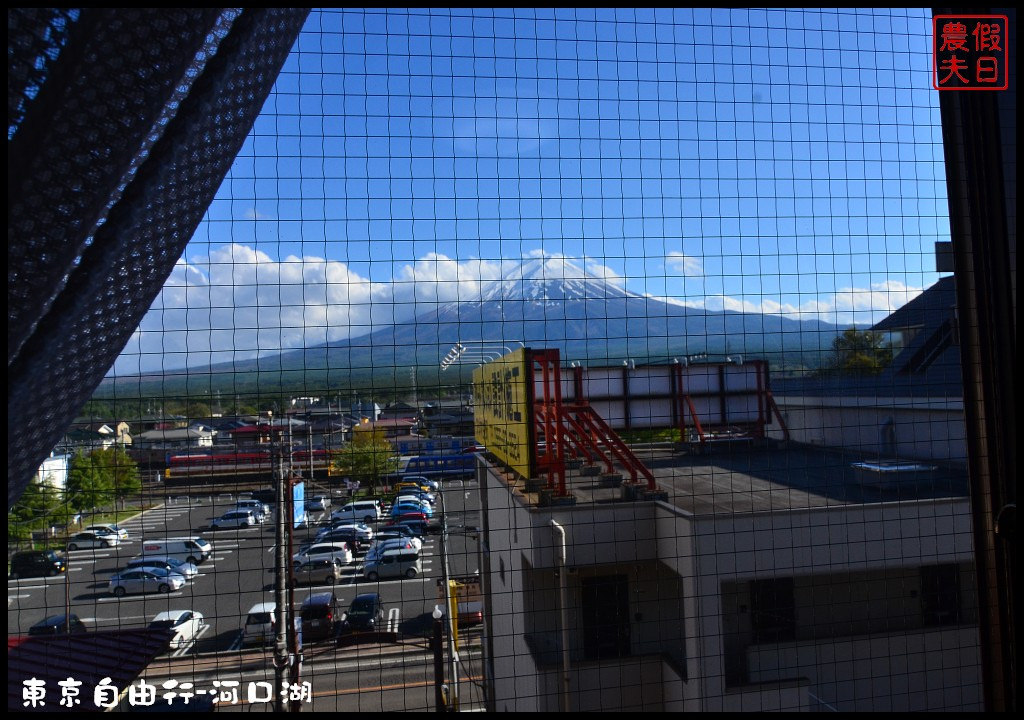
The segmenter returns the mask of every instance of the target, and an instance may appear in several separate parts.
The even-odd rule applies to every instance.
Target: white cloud
[[[703,275],[703,268],[702,261],[698,258],[686,255],[677,251],[670,251],[667,255],[665,261],[665,265],[668,270],[673,271],[684,276],[699,276]]]
[[[271,217],[261,212],[255,207],[251,207],[246,210],[244,214],[244,218],[248,220],[265,220]]]
[[[212,249],[208,257],[178,261],[153,305],[115,364],[117,374],[160,371],[177,367],[246,359],[287,349],[309,347],[361,335],[388,324],[409,319],[435,309],[440,303],[477,299],[493,282],[529,276],[575,280],[594,275],[622,287],[625,280],[614,270],[593,257],[578,258],[536,250],[517,260],[454,259],[435,252],[395,268],[391,279],[373,282],[341,262],[314,256],[288,256],[279,260],[245,244],[229,244]],[[796,305],[765,297],[711,296],[656,299],[704,309],[778,314],[799,319],[819,319],[842,325],[876,322],[918,295],[922,289],[892,280],[861,288],[847,287]],[[693,259],[675,252],[667,257],[684,271]]]
[[[752,299],[721,294],[708,295],[701,298],[657,298],[675,304],[713,311],[727,311],[781,315],[799,320],[817,319],[839,325],[870,324],[878,322],[919,295],[924,288],[909,286],[895,279],[872,284],[866,288],[846,287],[799,304],[785,303],[764,297]]]

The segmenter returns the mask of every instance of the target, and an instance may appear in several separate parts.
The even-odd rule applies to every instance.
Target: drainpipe
[[[551,525],[558,538],[559,547],[556,557],[557,574],[559,582],[559,602],[561,645],[561,680],[562,690],[560,696],[560,711],[564,713],[569,712],[570,668],[570,659],[568,643],[568,608],[566,567],[567,559],[567,548],[566,535],[564,529],[559,523],[552,519]]]

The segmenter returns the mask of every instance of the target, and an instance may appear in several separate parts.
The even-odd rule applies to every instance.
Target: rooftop
[[[967,496],[966,471],[934,463],[901,462],[898,471],[883,463],[854,468],[854,463],[879,460],[875,456],[802,446],[779,447],[714,450],[713,454],[697,455],[679,453],[663,448],[638,452],[640,458],[655,475],[659,490],[668,495],[668,502],[689,513],[699,516],[794,510],[823,507]],[[567,473],[567,485],[577,505],[625,502],[623,487],[603,487],[599,477],[585,476],[574,470]],[[525,483],[520,480],[514,483],[515,493],[526,504],[540,506],[540,494],[525,492]]]

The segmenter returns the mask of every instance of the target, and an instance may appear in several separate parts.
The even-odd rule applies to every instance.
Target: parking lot
[[[274,601],[274,524],[269,520],[260,525],[239,529],[209,531],[211,521],[233,507],[245,495],[177,496],[119,525],[130,533],[127,541],[115,547],[67,552],[68,576],[9,579],[8,600],[8,635],[26,633],[33,624],[46,617],[64,613],[67,606],[92,630],[145,627],[159,613],[172,610],[191,610],[204,616],[195,641],[172,651],[176,656],[241,651],[241,633],[248,610],[257,603]],[[436,603],[437,581],[442,575],[439,537],[427,535],[421,551],[423,574],[411,579],[385,579],[370,583],[361,576],[361,557],[345,567],[339,580],[332,586],[299,585],[295,592],[296,608],[308,595],[333,589],[343,611],[357,594],[378,591],[389,611],[389,628],[404,632],[419,632]],[[198,535],[212,543],[212,555],[199,566],[199,574],[181,589],[166,593],[132,594],[117,599],[109,591],[110,577],[141,551],[143,539]],[[448,520],[453,529],[448,542],[450,569],[454,575],[472,574],[478,567],[478,541],[460,529],[478,524],[474,513],[449,509]],[[333,507],[311,512],[309,528],[295,531],[294,550],[314,538],[317,530],[342,500],[335,496]]]

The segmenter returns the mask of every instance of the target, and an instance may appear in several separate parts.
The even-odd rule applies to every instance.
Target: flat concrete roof
[[[934,463],[916,461],[917,469],[903,473],[884,473],[853,467],[854,463],[880,460],[875,456],[802,446],[758,448],[722,445],[702,454],[691,454],[664,448],[634,451],[656,477],[658,489],[667,495],[668,502],[694,515],[736,514],[967,496],[967,470]],[[567,485],[577,504],[627,502],[621,487],[602,487],[598,477],[584,476],[578,471],[568,471]],[[540,501],[540,494],[522,492],[525,502],[536,507]],[[521,493],[525,484],[520,480],[516,484]]]

